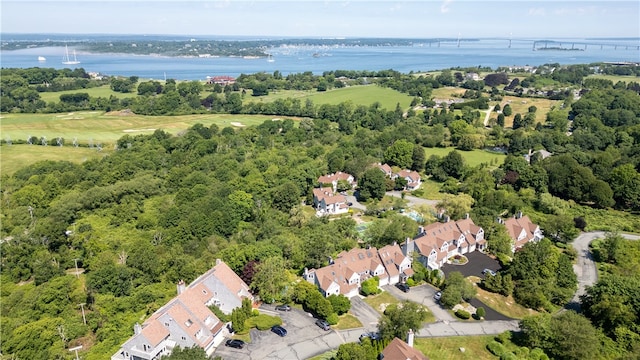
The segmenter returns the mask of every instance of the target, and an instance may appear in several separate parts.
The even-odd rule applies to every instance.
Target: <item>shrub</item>
[[[505,352],[500,356],[500,360],[519,360],[520,358],[513,353],[511,352]]]
[[[412,287],[416,284],[413,278],[408,278],[406,282],[408,286]]]
[[[251,312],[251,316],[253,317],[261,315],[260,314],[260,313],[258,309],[253,309]]]
[[[492,341],[487,344],[487,348],[493,355],[497,356],[501,356],[505,351],[505,349],[503,345],[496,341]]]
[[[477,307],[476,314],[479,318],[483,318],[485,315],[485,309],[483,307],[479,307],[478,309]]]
[[[365,296],[373,295],[377,294],[381,291],[378,287],[379,282],[377,278],[373,277],[362,282],[361,287],[361,293]]]
[[[495,340],[499,342],[500,343],[505,344],[509,342],[510,342],[512,334],[510,331],[506,331],[502,333],[501,333],[495,337]]]
[[[338,315],[335,313],[331,313],[326,319],[327,322],[331,325],[335,325],[338,323],[339,319]]]
[[[462,319],[469,319],[471,316],[472,315],[468,312],[464,310],[457,310],[455,313],[456,316]]]

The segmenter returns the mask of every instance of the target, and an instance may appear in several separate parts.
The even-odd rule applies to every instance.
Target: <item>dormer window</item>
[[[194,323],[189,319],[185,322],[185,324],[188,328],[189,327]]]

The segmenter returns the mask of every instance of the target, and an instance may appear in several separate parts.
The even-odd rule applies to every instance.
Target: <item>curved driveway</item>
[[[573,267],[578,279],[578,289],[570,303],[566,306],[571,309],[579,310],[580,306],[580,296],[584,294],[587,286],[591,286],[597,282],[597,269],[594,261],[589,249],[589,244],[596,239],[605,237],[606,232],[600,231],[583,233],[576,238],[572,243],[573,248],[576,250],[578,258]],[[640,239],[640,236],[627,234],[619,234],[624,238],[632,240],[636,240]]]

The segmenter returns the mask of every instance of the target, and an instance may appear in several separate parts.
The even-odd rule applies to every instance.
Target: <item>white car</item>
[[[485,275],[490,274],[488,275],[495,276],[496,274],[496,272],[492,270],[487,268],[482,271],[482,274]]]
[[[442,293],[439,291],[435,293],[434,296],[434,300],[439,301],[441,299]]]

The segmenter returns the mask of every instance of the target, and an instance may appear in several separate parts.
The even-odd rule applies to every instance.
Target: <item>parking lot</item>
[[[460,271],[465,277],[470,276],[477,276],[483,278],[482,270],[487,268],[497,272],[501,267],[498,261],[479,251],[475,251],[464,255],[469,261],[464,265],[445,264],[441,269],[447,275],[453,271]]]
[[[280,316],[288,333],[284,338],[279,336],[269,330],[263,331],[252,329],[250,333],[251,341],[241,350],[220,345],[212,355],[221,357],[226,360],[243,359],[306,359],[338,347],[341,343],[357,341],[363,330],[362,328],[339,332],[334,330],[327,331],[323,330],[315,324],[316,319],[307,313],[295,308],[287,312],[275,311],[273,306],[265,305],[260,309],[263,313]]]

